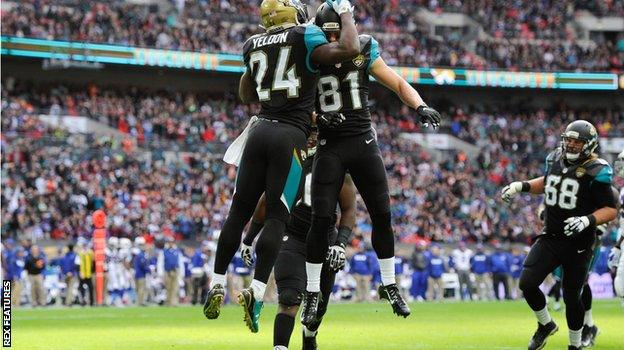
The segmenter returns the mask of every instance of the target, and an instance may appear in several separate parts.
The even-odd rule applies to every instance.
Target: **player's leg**
[[[256,244],[256,251],[257,257],[254,275],[250,288],[242,290],[238,299],[239,304],[245,308],[245,316],[246,322],[252,332],[257,332],[259,319],[268,280],[278,255],[287,221],[301,187],[302,183],[302,153],[306,151],[307,140],[305,133],[293,126],[281,123],[270,123],[271,132],[268,136],[266,152],[267,156],[267,165],[265,181],[266,215],[263,231]]]
[[[224,299],[226,283],[226,272],[229,265],[240,244],[242,231],[249,220],[264,189],[266,172],[266,161],[265,154],[266,146],[265,141],[271,134],[268,122],[257,122],[250,132],[238,169],[234,193],[230,209],[220,234],[216,251],[212,287],[208,293],[203,310],[205,316],[209,319],[216,319],[219,315],[221,305]]]
[[[524,263],[524,267],[520,279],[520,288],[528,304],[534,312],[538,321],[538,327],[529,344],[529,350],[543,349],[547,338],[558,330],[557,326],[553,321],[548,311],[546,304],[546,296],[540,291],[539,287],[549,273],[553,271],[556,266],[560,265],[560,261],[546,239],[542,237],[537,239],[526,258]]]
[[[582,343],[584,347],[594,346],[595,339],[599,332],[598,328],[595,324],[593,319],[592,310],[592,305],[593,297],[591,289],[589,285],[586,280],[586,282],[583,287],[581,295],[581,299],[584,307],[584,318],[582,334]]]
[[[318,307],[321,296],[320,292],[321,272],[329,247],[329,238],[328,233],[333,222],[338,194],[343,184],[345,172],[338,152],[345,140],[327,140],[325,145],[319,144],[312,171],[312,186],[311,190],[312,204],[312,220],[306,243],[306,267],[307,279],[306,294],[304,300],[304,307],[301,314],[301,320],[304,325],[310,325],[316,322]]]
[[[294,328],[295,318],[298,309],[301,302],[301,296],[305,289],[306,278],[305,275],[305,243],[297,240],[287,235],[287,239],[282,245],[277,258],[274,269],[274,273],[278,291],[278,310],[274,322],[273,344],[275,349],[287,349]]]
[[[369,213],[372,225],[371,241],[379,262],[382,284],[379,289],[379,295],[390,302],[395,313],[400,316],[407,317],[410,313],[410,309],[397,288],[395,275],[394,238],[391,222],[390,203],[388,181],[382,156],[376,142],[366,143],[367,139],[375,136],[372,132],[362,137],[352,138],[356,143],[350,146],[357,155],[348,158],[347,165],[355,185],[360,193]]]
[[[586,280],[591,260],[593,253],[591,249],[585,249],[582,253],[578,253],[574,246],[567,249],[566,259],[562,265],[562,289],[564,302],[566,306],[566,315],[569,331],[569,341],[570,345],[580,348],[582,344],[582,330],[584,321],[585,309],[583,305],[582,294],[582,290]]]

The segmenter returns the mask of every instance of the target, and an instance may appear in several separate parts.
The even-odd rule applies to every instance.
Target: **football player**
[[[278,309],[274,323],[274,349],[279,350],[287,349],[294,326],[296,314],[301,303],[301,299],[306,287],[306,272],[305,268],[306,248],[306,238],[310,229],[312,215],[311,202],[311,177],[313,158],[316,148],[316,131],[309,137],[308,148],[308,157],[303,164],[303,173],[304,184],[303,191],[292,213],[275,266],[274,271],[278,292]],[[356,209],[355,187],[349,175],[346,175],[338,199],[340,207],[340,219],[338,231],[333,224],[328,233],[333,244],[328,253],[321,275],[321,288],[323,300],[319,307],[318,322],[308,327],[303,326],[303,350],[316,349],[316,337],[323,315],[325,314],[334,283],[336,272],[344,267],[346,259],[345,249],[355,223]],[[243,259],[249,267],[253,264],[253,251],[252,244],[256,235],[260,233],[264,221],[265,203],[263,195],[253,215],[252,222],[257,225],[252,225],[244,238],[241,248]],[[335,214],[332,223],[336,220]]]
[[[300,187],[303,157],[311,123],[310,116],[313,112],[319,64],[333,64],[354,58],[360,51],[352,13],[353,9],[348,0],[330,0],[326,1],[340,14],[341,23],[345,29],[337,42],[328,43],[322,31],[313,24],[305,24],[308,20],[307,9],[299,0],[263,0],[260,7],[261,23],[266,32],[253,36],[244,43],[243,56],[246,69],[240,80],[239,95],[243,103],[259,101],[261,105],[259,119],[250,130],[239,166],[231,207],[221,232],[216,253],[212,287],[205,302],[203,312],[208,319],[217,319],[223,299],[226,281],[225,272],[240,244],[243,229],[251,217],[261,195],[265,192],[266,204],[266,218],[263,235],[259,239],[257,246],[258,259],[254,277],[250,287],[242,290],[238,296],[238,303],[244,307],[245,320],[252,332],[258,332],[257,326],[268,279],[278,253],[287,220]]]
[[[398,95],[405,104],[415,109],[420,121],[437,127],[440,120],[440,114],[425,104],[415,89],[384,63],[379,53],[379,46],[376,40],[369,35],[359,35],[360,49],[357,57],[337,64],[322,65],[318,86],[317,110],[324,113],[340,113],[347,119],[333,128],[320,127],[319,144],[313,167],[312,184],[312,207],[313,217],[310,232],[307,238],[307,287],[301,319],[304,325],[311,326],[318,321],[318,306],[321,302],[320,287],[320,277],[323,264],[329,245],[328,231],[332,224],[332,218],[345,174],[349,172],[368,209],[372,224],[372,244],[379,261],[382,283],[379,289],[379,296],[389,300],[395,313],[406,318],[410,314],[410,310],[400,293],[396,284],[394,254],[394,235],[392,230],[388,186],[385,168],[373,128],[368,104],[369,84],[369,74]],[[325,33],[331,43],[343,36],[346,28],[332,8],[326,4],[322,4],[317,11],[315,22]]]
[[[609,256],[609,267],[616,272],[614,281],[614,285],[616,293],[622,300],[622,306],[624,306],[624,256],[622,256],[621,252],[624,247],[624,187],[620,190],[619,197],[619,202],[620,206],[619,211],[619,222],[618,237],[615,245],[612,249]],[[624,180],[624,151],[622,151],[615,162],[614,166],[618,177]]]
[[[534,243],[524,263],[524,269],[520,278],[520,287],[527,302],[534,312],[538,320],[538,327],[529,343],[528,350],[542,349],[548,337],[559,330],[548,311],[544,294],[540,291],[539,286],[548,274],[561,264],[563,272],[562,282],[563,298],[566,305],[566,315],[569,331],[569,349],[573,350],[582,348],[581,338],[584,316],[584,309],[581,295],[593,253],[593,247],[596,237],[596,226],[606,223],[614,219],[616,215],[616,200],[613,195],[611,187],[613,171],[608,162],[599,158],[594,152],[598,145],[598,137],[596,129],[592,124],[584,120],[578,120],[569,124],[562,135],[562,145],[547,156],[545,175],[528,181],[516,181],[504,187],[502,191],[502,200],[507,201],[519,193],[545,194],[545,226],[542,233],[534,239]]]

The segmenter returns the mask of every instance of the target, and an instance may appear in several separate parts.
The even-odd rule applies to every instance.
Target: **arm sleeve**
[[[312,53],[318,46],[323,45],[328,43],[327,39],[322,31],[318,26],[314,25],[310,25],[306,27],[304,34],[304,40],[306,48],[306,67],[310,72],[315,73],[318,71],[318,67],[312,62],[311,57]]]
[[[373,38],[371,37],[370,49],[369,56],[369,62],[367,67],[367,71],[371,69],[370,68],[376,59],[380,57],[380,53],[379,46],[378,42]]]

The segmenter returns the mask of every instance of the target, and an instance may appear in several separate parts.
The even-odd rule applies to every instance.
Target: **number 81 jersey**
[[[590,215],[598,209],[605,207],[616,207],[616,199],[611,188],[613,171],[608,162],[595,156],[576,164],[569,164],[564,161],[562,150],[559,148],[548,155],[546,162],[546,171],[544,180],[545,188],[546,224],[544,233],[549,234],[564,236],[564,221],[570,217]],[[587,240],[588,244],[593,241],[593,235],[585,232],[577,236],[582,240]],[[589,228],[585,231],[593,232],[596,228]]]
[[[338,126],[331,128],[320,128],[319,138],[326,138],[342,136],[354,136],[363,134],[371,130],[371,118],[368,106],[369,84],[369,70],[371,65],[379,56],[379,46],[376,40],[369,35],[359,35],[360,47],[360,54],[354,59],[330,66],[321,66],[318,87],[317,112],[326,113],[343,113],[346,120]]]

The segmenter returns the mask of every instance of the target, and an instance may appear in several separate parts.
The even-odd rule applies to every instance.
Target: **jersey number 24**
[[[299,97],[299,89],[301,85],[300,79],[296,73],[296,67],[294,64],[286,70],[286,67],[290,56],[291,46],[280,48],[278,56],[277,64],[271,86],[270,88],[263,88],[262,83],[265,77],[268,67],[268,57],[266,53],[260,50],[251,53],[249,63],[250,67],[254,67],[253,72],[256,84],[256,90],[260,101],[265,101],[270,99],[270,91],[286,90],[288,98],[295,98]]]
[[[578,189],[579,191],[579,183],[576,179],[570,178],[564,178],[562,182],[562,176],[556,175],[547,175],[545,186],[545,205],[552,206],[558,205],[560,208],[570,210],[576,208]]]

